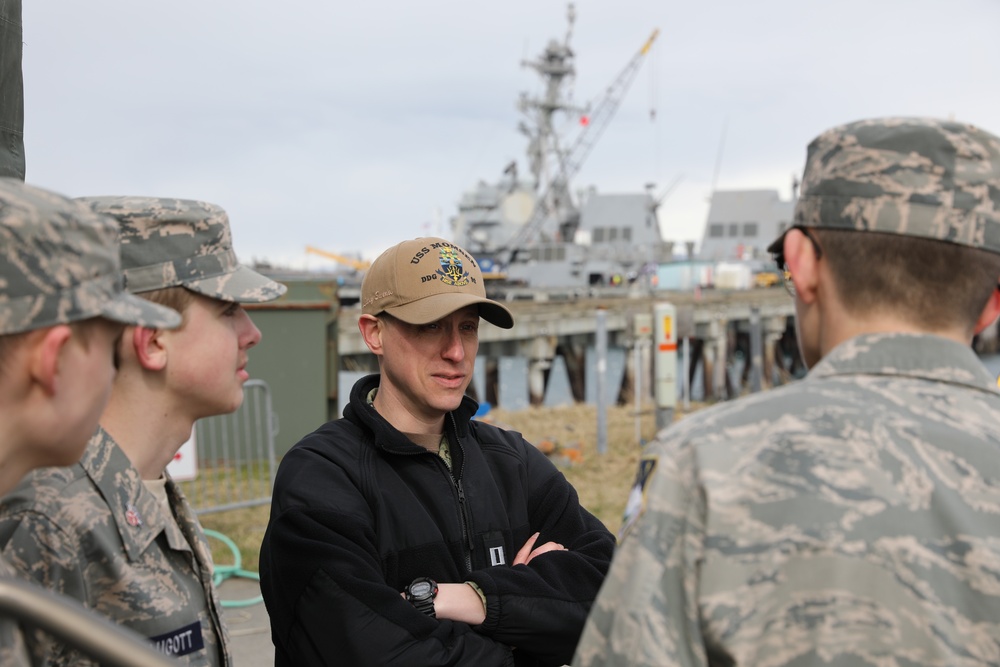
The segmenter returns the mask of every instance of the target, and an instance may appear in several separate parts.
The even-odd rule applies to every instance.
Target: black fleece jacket
[[[545,456],[518,434],[470,419],[478,405],[469,398],[445,418],[454,468],[451,472],[439,456],[415,444],[390,425],[367,402],[368,392],[378,384],[377,374],[356,382],[344,418],[328,423],[296,444],[281,461],[274,488],[270,520],[260,553],[261,587],[270,618],[277,667],[328,665],[432,666],[437,665],[561,665],[570,663],[587,614],[610,564],[615,540],[600,521],[580,506],[575,490]],[[440,583],[474,581],[486,595],[486,620],[480,627],[426,617],[400,597],[400,592],[417,576],[429,576]],[[569,550],[539,555],[527,565],[510,566],[518,550],[536,530],[541,533],[536,545],[554,540]]]

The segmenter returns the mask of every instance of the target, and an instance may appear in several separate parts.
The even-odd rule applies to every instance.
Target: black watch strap
[[[406,588],[406,599],[419,611],[432,618],[436,617],[434,603],[438,590],[438,585],[434,580],[427,577],[418,577]]]

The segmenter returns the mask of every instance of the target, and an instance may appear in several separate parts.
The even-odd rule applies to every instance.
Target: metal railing
[[[185,494],[197,514],[203,514],[256,506],[269,503],[276,469],[276,461],[274,440],[277,433],[277,418],[273,411],[270,391],[266,382],[259,380],[249,380],[244,385],[244,400],[237,412],[199,420],[195,426],[198,467],[197,478],[182,483]]]

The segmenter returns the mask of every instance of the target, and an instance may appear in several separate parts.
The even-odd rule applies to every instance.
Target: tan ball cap
[[[442,238],[425,237],[402,242],[390,248],[380,255],[367,271],[362,283],[361,295],[363,314],[375,315],[385,312],[405,322],[418,325],[433,322],[469,305],[478,305],[480,316],[496,326],[507,329],[513,326],[513,316],[505,306],[486,297],[482,274],[477,262],[467,251]]]

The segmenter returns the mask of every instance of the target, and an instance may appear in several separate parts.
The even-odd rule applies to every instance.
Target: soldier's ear
[[[815,300],[818,289],[819,278],[818,257],[815,245],[798,228],[789,230],[784,239],[784,256],[794,284],[796,296],[806,304],[810,304]]]
[[[375,354],[381,356],[383,352],[382,343],[382,335],[384,331],[385,323],[374,316],[367,314],[363,314],[359,319],[358,323],[359,329],[366,344],[371,351]]]
[[[125,333],[126,341],[131,335],[131,345],[137,361],[144,370],[160,371],[164,369],[167,362],[167,353],[162,338],[163,330],[159,329],[137,326],[128,328]]]
[[[976,323],[974,329],[973,334],[979,334],[994,322],[1000,314],[1000,281],[998,281],[997,288],[993,290]]]
[[[41,329],[30,333],[28,342],[30,358],[29,368],[33,381],[39,384],[48,396],[54,396],[58,388],[59,366],[62,360],[62,356],[72,335],[72,329],[67,325],[60,324],[46,329]]]

